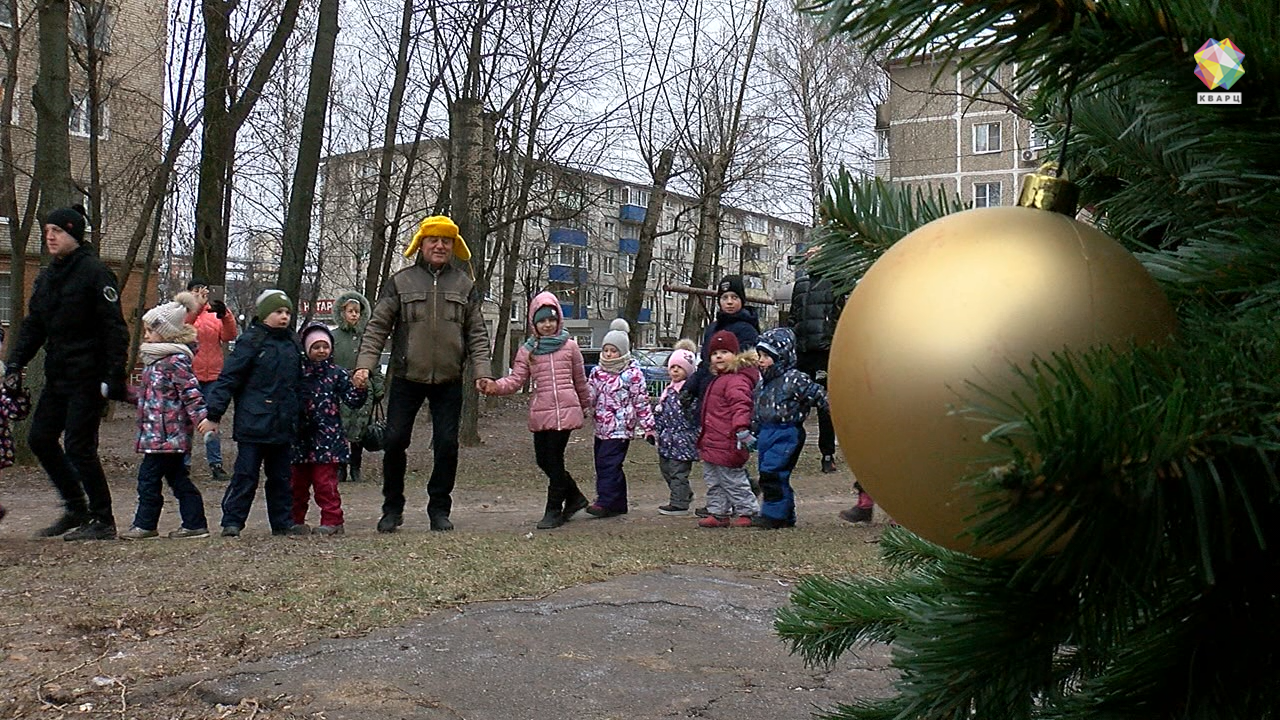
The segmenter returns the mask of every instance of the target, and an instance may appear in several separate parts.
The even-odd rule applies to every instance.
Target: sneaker
[[[272,530],[272,536],[303,536],[310,535],[312,531],[310,527],[303,522],[298,524],[294,524],[282,530]]]
[[[837,472],[834,456],[832,455],[823,455],[821,461],[821,471],[828,474]]]
[[[544,530],[557,528],[564,524],[565,520],[563,512],[554,510],[547,510],[543,517],[536,524],[536,529]]]
[[[751,527],[753,523],[753,516],[737,516],[732,519],[730,523],[732,527]]]
[[[448,516],[444,515],[429,516],[430,530],[434,531],[443,532],[451,531],[455,528]]]
[[[207,527],[191,529],[184,526],[168,533],[167,537],[171,539],[196,539],[209,537],[210,533]]]
[[[658,507],[658,514],[669,516],[686,516],[691,513],[687,507],[682,508],[669,504]]]
[[[147,530],[136,526],[132,526],[127,530],[118,534],[120,538],[128,540],[137,540],[154,538],[158,537],[158,532],[154,530]]]
[[[700,507],[694,510],[695,515],[700,518],[706,518],[711,516],[711,514],[707,507]]]
[[[231,538],[239,537],[243,528],[237,525],[228,525],[223,527],[220,533],[222,537],[233,537]]]
[[[63,536],[64,541],[111,540],[117,538],[116,528],[114,523],[91,520]]]
[[[382,533],[394,533],[403,523],[403,517],[401,513],[384,513],[377,524],[377,532]]]
[[[710,515],[698,521],[698,526],[704,528],[728,528],[732,524],[729,516],[723,516]]]
[[[596,518],[605,518],[618,516],[623,514],[627,511],[610,509],[593,503],[585,508],[586,512]]]
[[[331,536],[344,534],[344,525],[320,525],[315,529],[314,534],[325,536]]]
[[[210,469],[211,479],[216,482],[228,482],[231,476],[225,472],[221,464],[211,464]]]
[[[83,525],[88,521],[88,517],[84,513],[65,512],[59,519],[49,526],[40,530],[36,533],[38,537],[56,537],[64,534]]]
[[[755,528],[772,530],[773,529],[791,528],[795,526],[794,522],[757,515],[751,518],[750,526]]]
[[[590,504],[585,496],[579,495],[577,498],[566,501],[564,509],[561,514],[564,521],[569,521],[574,514],[587,508]]]
[[[839,513],[839,517],[844,521],[855,524],[866,524],[871,522],[873,514],[873,507],[853,507]]]

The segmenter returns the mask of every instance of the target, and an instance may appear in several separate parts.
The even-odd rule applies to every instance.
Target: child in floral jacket
[[[655,412],[656,443],[659,455],[659,469],[669,488],[669,502],[659,507],[658,512],[664,515],[687,515],[693,498],[689,477],[694,462],[699,459],[697,448],[698,426],[695,413],[685,411],[680,401],[680,392],[695,371],[697,347],[690,340],[681,339],[667,360],[668,372],[671,381],[660,395]]]
[[[610,517],[628,512],[626,478],[622,468],[631,440],[638,431],[646,437],[654,435],[654,421],[642,371],[630,354],[629,327],[624,319],[615,319],[604,338],[599,363],[587,379],[595,426],[594,452],[597,500],[586,508],[587,513],[596,517]]]
[[[208,537],[209,533],[201,493],[190,478],[186,457],[190,453],[193,430],[208,414],[193,367],[193,353],[189,345],[196,340],[195,327],[185,324],[186,316],[200,305],[192,293],[182,292],[172,301],[149,310],[143,317],[144,341],[138,350],[143,367],[140,385],[131,393],[137,405],[137,452],[144,454],[137,480],[138,504],[132,526],[119,537],[129,540],[153,538],[158,535],[157,527],[163,504],[162,483],[167,482],[179,505],[182,526],[167,535],[175,539]]]
[[[305,358],[303,364],[301,390],[303,401],[303,416],[301,429],[293,446],[291,480],[293,494],[292,517],[295,528],[304,528],[312,486],[321,517],[316,533],[324,535],[342,534],[344,523],[338,486],[339,468],[349,460],[349,447],[341,422],[339,403],[355,408],[362,407],[369,391],[354,387],[346,370],[338,366],[331,357],[335,338],[324,325],[316,324],[305,329],[302,336]]]
[[[0,388],[0,469],[13,466],[15,457],[13,435],[11,424],[24,419],[29,415],[31,408],[30,393],[21,387],[20,374],[6,375],[3,384]],[[0,504],[0,521],[6,515],[6,509]],[[0,327],[0,343],[4,342],[5,332]]]

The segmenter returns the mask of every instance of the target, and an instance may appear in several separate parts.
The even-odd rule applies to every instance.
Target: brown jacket
[[[390,374],[415,382],[435,384],[462,380],[464,361],[470,357],[476,378],[491,378],[490,345],[479,299],[472,297],[474,284],[464,273],[449,264],[434,273],[421,258],[418,263],[398,272],[387,281],[365,329],[356,364],[356,369],[371,369],[376,366],[387,339],[391,338]]]

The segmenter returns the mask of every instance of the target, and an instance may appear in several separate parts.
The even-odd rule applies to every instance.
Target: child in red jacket
[[[712,336],[708,344],[712,376],[703,393],[701,409],[701,427],[697,447],[704,466],[704,475],[707,485],[707,508],[710,515],[698,521],[699,526],[708,528],[735,527],[750,527],[759,507],[745,468],[750,455],[747,445],[753,408],[752,396],[758,373],[754,367],[754,351],[739,355],[738,339],[729,331],[719,331]]]

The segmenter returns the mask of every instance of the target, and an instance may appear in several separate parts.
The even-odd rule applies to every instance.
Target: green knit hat
[[[280,308],[287,308],[292,312],[294,307],[292,302],[284,291],[277,289],[266,289],[256,298],[256,317],[263,322],[272,313]]]

